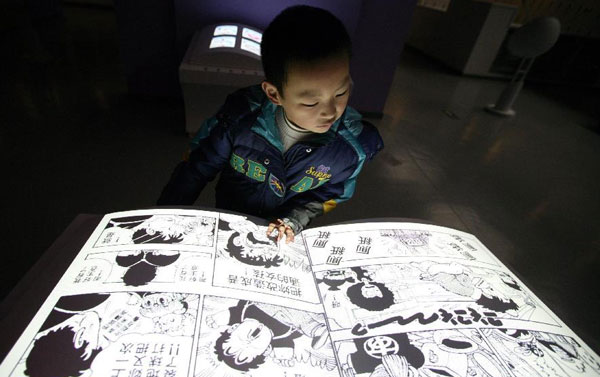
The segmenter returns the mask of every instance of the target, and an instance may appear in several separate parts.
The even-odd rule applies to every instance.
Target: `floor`
[[[362,172],[354,199],[313,223],[318,225],[363,218],[397,217],[423,220],[473,233],[511,269],[598,353],[600,349],[600,292],[600,144],[598,91],[527,84],[515,104],[516,118],[499,118],[481,110],[495,100],[506,83],[487,79],[461,77],[407,48],[399,63],[382,119],[373,119],[385,141],[386,149]],[[119,60],[115,15],[110,9],[64,8],[64,18],[32,24],[24,11],[14,5],[0,16],[0,60],[0,157],[3,162],[2,231],[4,258],[1,273],[2,298],[78,213],[101,213],[152,206],[187,144],[182,101],[129,97]],[[197,204],[212,205],[212,191],[206,188]]]

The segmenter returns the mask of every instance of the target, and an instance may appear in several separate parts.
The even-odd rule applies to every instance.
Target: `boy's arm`
[[[285,208],[281,216],[283,221],[291,228],[294,234],[297,234],[305,228],[313,219],[326,213],[332,210],[340,203],[347,200],[353,195],[356,178],[349,178],[347,181],[334,184],[327,183],[320,187],[300,195],[303,199],[293,201]]]
[[[303,229],[315,218],[332,210],[340,203],[348,200],[353,196],[356,184],[356,180],[365,162],[372,160],[377,153],[383,148],[383,140],[374,126],[368,122],[362,121],[363,125],[362,131],[354,140],[354,146],[358,156],[357,162],[348,169],[352,169],[348,178],[344,181],[334,183],[328,182],[314,189],[296,196],[289,204],[282,215],[283,221],[290,225],[294,234],[297,234]]]
[[[231,137],[228,131],[227,122],[222,121],[220,114],[205,121],[192,143],[193,147],[188,160],[180,162],[174,170],[169,181],[163,190],[157,203],[159,205],[192,205],[206,184],[214,179],[227,163],[231,154],[232,146]]]

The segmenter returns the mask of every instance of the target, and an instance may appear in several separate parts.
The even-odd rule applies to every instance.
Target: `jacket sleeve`
[[[157,202],[158,205],[192,205],[206,184],[214,179],[219,172],[225,167],[231,154],[232,144],[230,133],[223,116],[221,112],[205,121],[191,143],[191,152],[188,160],[180,162],[173,171],[169,181],[163,190]]]
[[[363,126],[359,135],[347,138],[357,153],[357,159],[356,163],[349,167],[349,176],[345,181],[334,183],[328,182],[316,188],[295,197],[285,208],[282,215],[284,221],[293,229],[296,235],[309,224],[313,219],[334,209],[340,203],[349,200],[354,194],[357,178],[365,162],[371,161],[378,152],[384,147],[383,141],[376,128],[371,124],[365,121],[361,121]]]

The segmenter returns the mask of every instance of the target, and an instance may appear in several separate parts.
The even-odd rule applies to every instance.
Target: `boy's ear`
[[[272,84],[267,81],[263,81],[261,85],[261,87],[263,91],[269,99],[270,101],[276,105],[281,105],[281,97],[279,93],[277,88]]]

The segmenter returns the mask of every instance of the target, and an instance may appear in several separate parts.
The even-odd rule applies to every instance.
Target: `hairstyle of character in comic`
[[[237,305],[229,308],[228,328],[223,331],[215,342],[214,350],[218,360],[223,362],[231,368],[244,372],[257,368],[265,362],[267,356],[278,350],[285,349],[293,350],[295,346],[294,340],[302,336],[307,336],[311,338],[311,347],[316,350],[324,346],[328,337],[325,325],[309,314],[299,311],[291,312],[285,308],[268,309],[263,305],[240,300]],[[293,319],[296,323],[291,325],[281,318]],[[224,321],[226,316],[223,312],[217,320]],[[268,310],[276,312],[268,314]]]
[[[33,377],[65,377],[80,376],[86,370],[90,368],[91,364],[102,348],[93,349],[89,349],[90,343],[87,341],[76,342],[77,332],[71,327],[64,327],[56,330],[52,330],[48,333],[35,341],[33,347],[26,360],[26,368],[25,375]]]
[[[147,293],[142,296],[140,310],[140,314],[146,317],[153,319],[155,332],[171,335],[184,335],[187,329],[192,329],[195,321],[195,315],[190,312],[190,306],[187,300],[189,296],[184,294],[176,293]]]
[[[382,283],[370,281],[364,278],[363,281],[349,287],[346,291],[347,296],[353,304],[361,308],[371,311],[382,311],[394,304],[394,293]]]
[[[322,279],[317,279],[317,283],[324,283],[329,287],[327,291],[340,291],[339,287],[348,282],[355,283],[355,278],[347,274],[347,271],[343,270],[330,270],[324,272]]]
[[[153,280],[156,276],[158,267],[165,267],[175,262],[180,256],[179,252],[155,251],[140,250],[138,251],[127,251],[126,253],[117,255],[116,261],[119,266],[128,268],[122,278],[124,283],[129,286],[139,286],[144,285]]]
[[[522,289],[518,283],[512,277],[507,274],[503,272],[501,272],[499,276],[504,284],[515,290],[522,291]]]
[[[476,301],[476,303],[485,308],[498,312],[504,313],[510,310],[518,310],[519,308],[517,304],[511,299],[505,300],[501,298],[496,296],[492,296],[488,297],[485,293],[481,293],[483,294]]]
[[[265,362],[266,356],[271,352],[270,339],[272,335],[268,335],[269,330],[255,329],[250,335],[248,339],[241,339],[238,335],[232,340],[231,336],[237,328],[230,327],[221,333],[215,344],[215,351],[219,361],[222,361],[230,367],[242,371],[248,371],[256,368]]]
[[[225,251],[229,253],[230,256],[245,264],[255,266],[262,266],[266,268],[273,267],[277,267],[283,262],[283,258],[277,254],[278,249],[274,241],[270,240],[257,240],[253,234],[253,233],[240,234],[239,232],[234,232],[229,238]]]
[[[98,315],[92,311],[84,312],[99,305],[107,299],[109,295],[91,294],[75,296],[67,296],[60,299],[42,326],[39,332],[48,332],[35,340],[32,348],[26,359],[26,369],[25,374],[31,377],[76,377],[81,375],[85,370],[89,369],[94,359],[102,349],[98,344],[98,334],[100,327]]]

